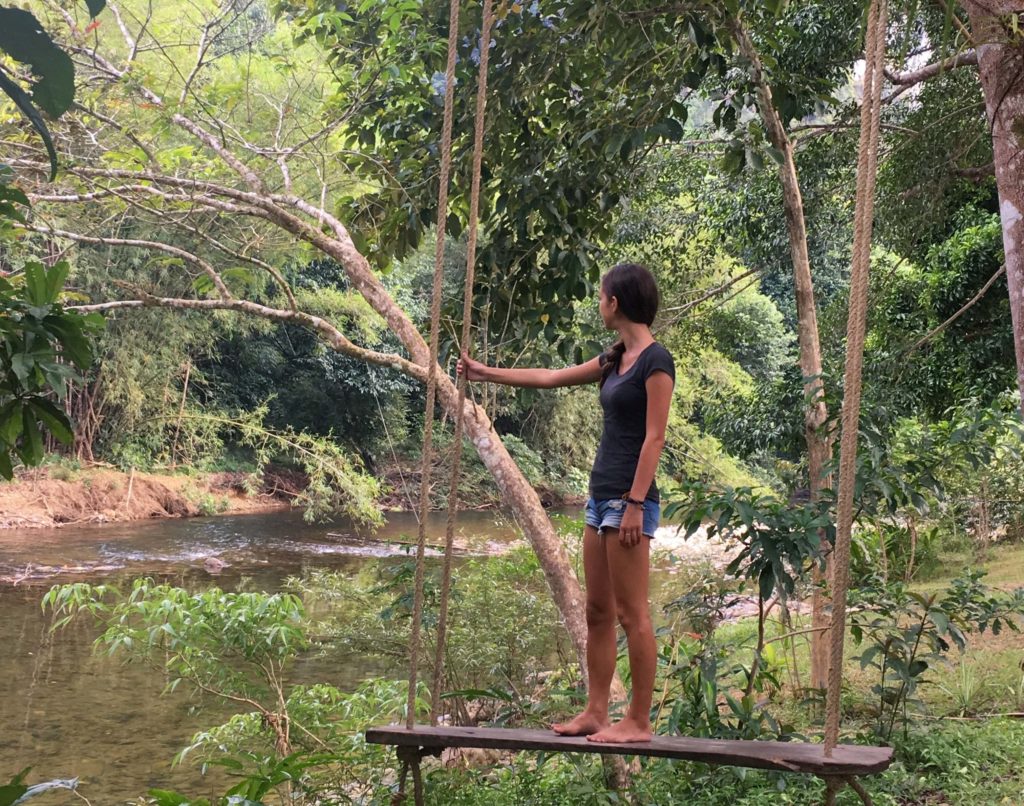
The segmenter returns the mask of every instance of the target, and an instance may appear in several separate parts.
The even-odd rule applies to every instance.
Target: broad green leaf
[[[17,83],[10,79],[4,69],[0,65],[0,89],[11,98],[22,113],[26,116],[33,127],[40,135],[44,143],[50,164],[51,172],[49,178],[51,182],[56,176],[58,167],[56,150],[50,133],[41,116],[32,103],[31,99]]]
[[[61,319],[47,322],[50,330],[57,337],[62,349],[76,366],[82,369],[88,368],[93,360],[93,344],[83,331],[82,324],[93,325],[103,322],[102,318],[82,317],[77,314],[65,313]]]
[[[944,612],[940,610],[932,610],[928,613],[930,618],[940,633],[941,634],[945,634],[949,628],[949,616]]]
[[[32,101],[41,109],[54,117],[59,117],[72,105],[74,94],[74,66],[70,57],[58,47],[30,12],[15,8],[0,8],[0,48],[17,61],[30,65],[33,73],[38,79],[32,86]]]
[[[13,466],[10,453],[10,448],[5,444],[0,444],[0,475],[8,481],[13,479]],[[0,804],[3,803],[1,795],[0,797]]]
[[[152,789],[148,791],[148,796],[155,801],[156,806],[187,806],[190,802],[189,798],[178,793],[165,790]]]
[[[70,264],[66,261],[59,261],[50,268],[45,274],[46,284],[46,294],[47,302],[52,303],[57,302],[68,276],[70,272]]]
[[[106,4],[105,0],[85,0],[87,6],[91,17],[94,18],[104,9]]]
[[[75,441],[70,421],[65,413],[44,398],[35,398],[29,404],[37,416],[55,438],[63,444],[70,445]]]
[[[48,304],[46,271],[44,265],[38,262],[34,261],[25,264],[24,270],[25,286],[29,302],[34,306],[43,306]]]
[[[0,786],[0,806],[12,806],[27,792],[28,788],[24,785],[12,783],[6,785]]]
[[[44,453],[42,437],[33,413],[29,407],[25,406],[22,411],[23,437],[22,445],[19,454],[26,466],[35,466],[42,460]]]
[[[0,442],[4,442],[9,446],[13,446],[16,442],[18,437],[21,433],[22,413],[22,405],[20,400],[16,400],[8,403],[0,410]]]

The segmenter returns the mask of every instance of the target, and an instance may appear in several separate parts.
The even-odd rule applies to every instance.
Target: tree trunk
[[[467,398],[464,418],[466,433],[494,479],[504,502],[515,515],[537,556],[552,594],[585,672],[586,642],[585,599],[566,552],[537,494],[507,451],[486,413],[479,405]],[[414,362],[425,369],[429,359],[429,347],[411,320],[388,293],[352,241],[345,226],[333,216],[323,214],[324,221],[333,231],[333,238],[321,235],[312,239],[323,252],[338,261],[357,290],[388,323],[391,330],[399,337]],[[437,392],[439,401],[448,415],[455,418],[458,401],[457,388],[445,371],[439,371]],[[622,685],[618,682],[612,695],[624,696]]]
[[[824,429],[827,417],[822,378],[822,363],[813,282],[810,268],[804,210],[792,143],[773,103],[772,92],[765,75],[759,54],[742,23],[737,20],[732,28],[741,52],[750,64],[757,91],[759,111],[771,144],[781,155],[779,170],[791,256],[793,264],[800,368],[804,381],[804,420],[808,459],[809,486],[812,502],[830,485],[826,469],[831,459],[831,442]],[[815,568],[812,606],[812,640],[811,688],[825,688],[827,680],[828,656],[826,602],[822,586],[825,574]]]
[[[515,515],[538,558],[548,584],[579,657],[585,674],[586,638],[585,599],[564,547],[539,499],[536,491],[525,478],[503,444],[482,407],[468,399],[465,403],[464,427],[477,452],[492,475],[506,505]],[[451,416],[455,416],[457,401],[457,387],[446,375],[438,373],[438,398]],[[621,683],[617,683],[611,695],[616,699],[624,698],[625,693]]]
[[[1017,370],[1018,387],[1022,397],[1022,413],[1024,413],[1024,37],[1019,26],[1023,15],[1020,0],[963,0],[962,4],[967,11],[978,56],[978,67],[992,134],[996,182],[998,191]],[[1014,19],[1018,25],[1010,27]]]

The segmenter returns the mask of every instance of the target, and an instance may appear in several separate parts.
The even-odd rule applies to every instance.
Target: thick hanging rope
[[[433,278],[427,392],[424,423],[420,496],[420,515],[418,527],[414,604],[410,641],[410,667],[406,727],[411,730],[415,721],[415,710],[424,590],[424,561],[432,463],[433,459],[432,438],[437,382],[441,301],[450,169],[455,73],[460,5],[459,0],[451,0],[450,6],[445,93],[442,132],[434,273]]]
[[[460,345],[465,352],[470,352],[473,293],[475,275],[480,189],[485,121],[488,65],[493,17],[491,0],[484,0],[481,36],[478,48],[479,58],[478,84],[476,102],[469,221],[462,326]],[[436,724],[440,711],[440,693],[442,687],[454,536],[458,514],[458,494],[462,453],[467,380],[465,374],[459,376],[451,472],[448,499],[448,510],[436,648],[432,689],[431,724]]]
[[[851,285],[848,317],[844,396],[842,411],[836,540],[833,555],[833,591],[830,664],[826,697],[825,754],[830,757],[838,741],[846,616],[853,510],[853,500],[861,395],[863,352],[866,328],[868,286],[873,219],[873,213],[886,34],[887,0],[873,0],[869,9],[865,46],[865,71],[859,142]]]

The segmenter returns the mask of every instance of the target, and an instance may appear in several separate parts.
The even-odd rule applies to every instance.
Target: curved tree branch
[[[161,297],[139,292],[141,298],[133,300],[115,300],[101,303],[73,306],[68,306],[68,310],[74,310],[83,313],[104,312],[122,309],[133,309],[147,307],[159,307],[183,310],[227,310],[241,312],[278,322],[303,326],[319,334],[337,352],[374,364],[399,370],[422,382],[426,381],[427,369],[397,354],[383,353],[358,346],[341,333],[335,326],[323,318],[300,311],[275,308],[248,300],[230,299],[214,299],[204,300]]]
[[[912,86],[935,77],[941,74],[960,67],[972,65],[977,67],[978,57],[976,50],[972,49],[961,53],[957,54],[939,62],[932,63],[919,69],[900,73],[896,73],[886,68],[884,72],[887,80],[894,85],[903,86]]]
[[[155,241],[94,236],[90,236],[61,229],[34,225],[19,225],[25,230],[47,235],[67,238],[77,242],[97,245],[138,247],[163,252],[179,258],[194,265],[205,273],[213,283],[223,301],[232,301],[232,295],[218,272],[209,263],[193,253],[175,246]]]
[[[989,279],[977,293],[954,314],[919,340],[905,352],[903,356],[909,356],[946,329],[964,314],[986,294],[992,286],[1008,269],[1005,262]]]

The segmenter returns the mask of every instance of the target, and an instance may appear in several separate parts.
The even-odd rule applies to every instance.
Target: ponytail
[[[613,373],[617,371],[626,348],[623,339],[616,342],[607,350],[602,355],[603,360],[602,364],[603,370],[599,386],[602,387],[606,381]]]

